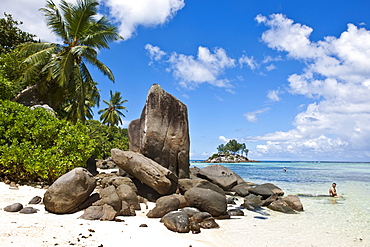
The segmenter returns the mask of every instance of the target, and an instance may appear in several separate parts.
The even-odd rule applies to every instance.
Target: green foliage
[[[110,126],[102,125],[99,121],[93,120],[88,120],[86,123],[89,128],[91,133],[90,135],[97,145],[94,154],[95,158],[104,159],[111,156],[110,149],[117,148],[125,151],[129,149],[128,130],[114,126]]]
[[[47,43],[41,43],[29,44],[23,47],[22,52],[31,53],[24,61],[27,66],[24,75],[26,81],[30,80],[36,76],[43,74],[44,78],[40,83],[44,84],[43,87],[57,88],[52,94],[60,98],[58,94],[62,94],[62,100],[55,102],[51,106],[55,109],[62,109],[66,114],[64,116],[69,120],[73,122],[79,121],[84,122],[91,112],[91,107],[95,106],[96,101],[96,97],[99,92],[96,87],[96,83],[93,79],[87,64],[91,65],[99,70],[113,82],[114,78],[112,71],[97,58],[98,51],[103,48],[109,48],[108,44],[122,38],[118,33],[118,29],[109,22],[104,16],[98,19],[98,0],[79,0],[74,3],[69,3],[65,1],[61,1],[59,5],[55,5],[53,1],[47,1],[45,7],[40,9],[44,14],[46,18],[46,23],[53,33],[63,40],[63,44]]]
[[[9,100],[13,98],[14,96],[14,87],[15,89],[14,83],[13,83],[2,76],[0,72],[0,100]]]
[[[98,113],[103,115],[100,116],[100,122],[101,120],[103,124],[108,124],[108,126],[117,126],[119,123],[122,124],[122,121],[121,116],[124,117],[126,116],[119,110],[125,110],[127,111],[126,107],[122,106],[123,103],[127,102],[127,100],[122,100],[122,97],[120,92],[111,93],[113,92],[111,91],[110,90],[110,95],[111,97],[109,101],[103,100],[104,103],[108,105],[108,107],[99,111]]]
[[[5,18],[1,18],[0,21],[0,54],[7,53],[11,52],[13,50],[20,44],[28,42],[35,42],[34,38],[35,36],[36,35],[30,34],[19,29],[17,26],[22,24],[22,22],[17,21],[13,19],[12,15],[4,13]]]
[[[232,140],[230,140],[226,145],[222,144],[220,144],[217,148],[218,152],[221,153],[221,152],[228,153],[230,152],[234,154],[238,152],[245,153],[246,157],[248,155],[248,151],[249,151],[246,147],[245,143],[239,143],[234,139]]]
[[[44,109],[38,108],[33,110],[14,102],[0,100],[0,176],[6,176],[12,180],[31,181],[45,181],[51,183],[63,174],[76,167],[80,166],[84,167],[87,160],[93,153],[96,145],[94,141],[89,138],[87,128],[81,124],[74,125],[67,121],[58,119]]]

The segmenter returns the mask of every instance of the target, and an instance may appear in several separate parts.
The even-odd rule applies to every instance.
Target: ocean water
[[[280,217],[285,217],[280,219],[288,220],[287,225],[295,225],[294,229],[299,229],[313,235],[319,235],[319,237],[335,239],[339,242],[330,242],[337,246],[370,246],[370,163],[334,163],[324,162],[320,163],[310,162],[261,162],[257,163],[219,163],[230,169],[239,175],[246,181],[253,182],[257,184],[268,183],[273,183],[282,189],[287,194],[297,195],[301,194],[312,195],[312,197],[304,196],[299,196],[304,208],[304,212],[296,215],[287,217],[277,213],[271,212],[267,220],[273,221]],[[337,193],[343,198],[332,198],[327,196],[330,187],[334,181],[337,185]],[[192,162],[191,165],[200,168],[214,164]],[[327,246],[328,242],[321,242]],[[283,172],[285,166],[287,171]]]

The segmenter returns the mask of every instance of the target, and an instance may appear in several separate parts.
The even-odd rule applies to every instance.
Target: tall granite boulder
[[[189,178],[189,150],[190,144],[187,109],[186,105],[181,102],[173,96],[165,91],[157,84],[153,84],[148,93],[146,103],[144,107],[140,118],[131,122],[128,129],[130,151],[138,152],[151,159],[174,173],[179,178]]]
[[[96,181],[92,174],[84,168],[78,167],[63,175],[56,180],[47,190],[44,195],[43,202],[47,211],[54,213],[64,214],[65,213],[73,213],[84,208],[80,207],[89,199],[90,195],[96,187]],[[87,203],[86,206],[90,206]]]
[[[149,186],[162,195],[171,194],[175,192],[177,188],[178,180],[175,174],[174,174],[169,170],[160,165],[154,161],[142,155],[142,154],[130,151],[124,151],[117,149],[112,149],[111,152],[112,157],[117,166],[124,170],[129,174]]]

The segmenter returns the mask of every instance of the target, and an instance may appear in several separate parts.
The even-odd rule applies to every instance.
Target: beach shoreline
[[[233,217],[227,220],[215,220],[221,227],[218,229],[202,229],[200,234],[187,233],[183,234],[172,232],[156,219],[149,219],[145,215],[155,204],[150,202],[148,210],[142,203],[142,210],[136,212],[137,216],[125,217],[118,217],[123,222],[101,221],[91,221],[78,219],[82,211],[72,214],[58,215],[46,212],[43,205],[26,205],[35,196],[43,197],[45,190],[28,186],[19,186],[18,190],[9,189],[9,185],[0,182],[0,190],[2,197],[0,204],[0,241],[3,246],[110,246],[134,245],[141,246],[149,245],[196,247],[268,246],[369,246],[369,236],[365,236],[337,231],[335,226],[330,226],[330,222],[325,223],[321,216],[313,212],[315,205],[310,198],[301,198],[303,203],[306,207],[306,211],[294,215],[280,213],[266,209],[268,216],[262,215],[256,212],[244,210],[245,216]],[[40,210],[34,214],[26,214],[6,212],[2,209],[6,206],[17,202]],[[148,227],[139,227],[145,223]]]

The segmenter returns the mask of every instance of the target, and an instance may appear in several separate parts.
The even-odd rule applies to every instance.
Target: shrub
[[[33,110],[29,108],[14,102],[0,100],[0,176],[6,176],[11,180],[30,181],[45,181],[51,183],[60,176],[76,167],[80,166],[84,167],[87,159],[92,155],[96,144],[87,134],[88,130],[84,125],[80,124],[74,125],[64,120],[60,120],[42,108],[37,108]]]
[[[97,144],[94,154],[95,158],[104,159],[111,156],[111,149],[116,148],[120,149],[125,151],[129,149],[129,145],[128,130],[126,129],[113,126],[102,125],[99,121],[94,120],[90,120],[86,122],[86,123],[89,128],[91,133],[91,137]]]

